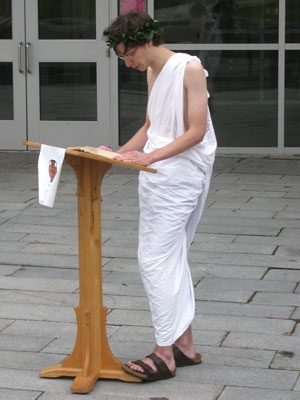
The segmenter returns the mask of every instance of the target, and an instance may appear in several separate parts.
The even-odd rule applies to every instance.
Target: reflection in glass
[[[300,42],[300,4],[299,0],[287,0],[286,3],[286,42],[289,43],[293,43]]]
[[[165,30],[165,38],[167,43],[273,43],[278,41],[278,0],[242,1],[234,0],[154,0],[155,16],[163,25]]]
[[[300,137],[299,133],[300,119],[300,51],[286,51],[286,57],[285,64],[286,62],[285,85],[285,147],[300,147]]]
[[[277,51],[189,51],[190,54],[199,56],[204,66],[209,71],[208,88],[210,95],[209,103],[216,132],[219,147],[277,147],[277,141],[278,67]],[[120,99],[120,145],[124,144],[144,122],[147,98],[146,76],[142,73],[131,70],[120,64],[119,69]]]
[[[83,63],[71,62],[60,63],[54,62],[52,63],[44,62],[40,64],[40,120],[75,121],[97,121],[97,93],[96,70],[96,63],[92,62],[81,62]]]
[[[272,147],[277,146],[277,102],[278,91],[277,87],[278,81],[278,59],[276,51],[201,51],[199,55],[209,74],[208,83],[208,88],[211,95],[210,104],[219,147]]]
[[[0,65],[0,120],[14,120],[13,97],[13,67],[12,63],[8,62],[1,62]]]
[[[142,126],[145,121],[147,98],[147,90],[146,73],[137,71],[127,68],[122,60],[119,60],[119,144],[122,145],[134,135],[138,129]]]
[[[0,0],[0,40],[3,39],[12,39],[12,17],[11,0]]]
[[[38,7],[39,29],[39,39],[96,39],[96,34],[95,5],[95,0],[74,0],[70,1],[54,0],[38,0]]]

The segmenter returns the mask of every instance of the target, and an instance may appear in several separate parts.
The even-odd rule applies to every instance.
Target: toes
[[[133,370],[139,372],[144,373],[144,372],[143,368],[136,364],[132,362],[128,362],[127,365]]]

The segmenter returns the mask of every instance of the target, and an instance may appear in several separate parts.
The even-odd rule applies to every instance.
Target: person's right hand
[[[113,152],[111,151],[114,151],[110,148],[104,145],[102,145],[97,148],[104,150]]]

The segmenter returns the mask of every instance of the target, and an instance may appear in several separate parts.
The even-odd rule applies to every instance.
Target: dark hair
[[[164,40],[162,36],[163,29],[157,20],[153,20],[147,13],[134,10],[132,10],[127,13],[123,14],[116,18],[110,26],[103,31],[103,39],[109,47],[115,48],[117,44],[123,43],[126,51],[130,48],[138,46],[142,46],[151,40],[152,40],[154,46],[158,46],[164,43]]]

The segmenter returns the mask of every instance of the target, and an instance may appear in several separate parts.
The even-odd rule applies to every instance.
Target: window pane
[[[163,25],[165,29],[165,38],[167,43],[271,43],[278,42],[278,0],[251,0],[247,1],[235,0],[154,0],[155,12],[155,16]]]
[[[12,63],[6,62],[1,62],[0,65],[0,120],[14,120],[13,101],[13,67]]]
[[[39,25],[39,39],[96,39],[95,7],[95,0],[39,0],[38,3]]]
[[[97,120],[97,98],[96,63],[83,62],[81,63],[40,63],[40,120],[81,121],[93,121]]]
[[[219,147],[272,147],[277,146],[277,102],[278,92],[277,88],[278,78],[278,55],[276,51],[200,51],[200,57],[209,74],[208,83],[208,88],[211,95],[210,104]]]
[[[12,39],[12,21],[11,4],[11,0],[0,0],[0,40],[3,39]]]
[[[286,3],[286,41],[287,43],[291,43],[300,42],[300,4],[299,0],[287,0]]]
[[[209,102],[219,147],[277,147],[277,104],[278,92],[277,88],[278,74],[277,68],[278,60],[276,51],[191,51],[188,53],[199,56],[209,73],[208,82],[208,88],[211,96]],[[120,84],[120,145],[124,144],[144,122],[147,99],[146,76],[138,72],[120,66],[119,80]]]
[[[119,136],[119,144],[122,145],[135,134],[138,129],[142,126],[145,120],[147,101],[147,90],[146,73],[133,70],[126,67],[123,61],[119,60]]]
[[[285,89],[286,87],[285,94],[285,147],[296,147],[300,146],[300,137],[299,133],[300,119],[300,51],[286,51],[286,58]]]

